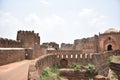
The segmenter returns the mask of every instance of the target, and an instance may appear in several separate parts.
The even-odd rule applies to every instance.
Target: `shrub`
[[[118,79],[118,77],[113,71],[112,76],[112,80],[113,78]]]
[[[109,63],[110,61],[111,63],[113,56],[110,56],[108,59]]]
[[[72,69],[77,70],[81,70],[82,66],[81,65],[73,64],[71,66]]]
[[[55,64],[51,70],[52,72],[58,74],[59,76],[59,66]]]
[[[86,67],[86,70],[90,72],[91,74],[93,72],[95,68],[93,64],[89,63]]]
[[[57,68],[53,69],[52,69],[48,67],[44,68],[42,71],[41,80],[61,80],[59,74],[59,70],[55,69]]]

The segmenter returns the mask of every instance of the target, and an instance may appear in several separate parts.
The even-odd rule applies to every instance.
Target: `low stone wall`
[[[38,58],[31,62],[30,67],[29,65],[28,76],[28,80],[41,80],[40,77],[41,74],[43,69],[46,67],[51,67],[49,68],[53,67],[53,66],[56,62],[56,58],[55,60],[56,56],[57,55],[49,54],[48,55],[44,55]]]
[[[25,49],[21,48],[0,48],[0,66],[6,64],[18,61],[24,60],[25,58]]]
[[[93,72],[91,73],[85,70],[81,70],[67,69],[60,69],[60,76],[65,77],[69,80],[84,80],[85,79],[86,80],[86,78],[92,78],[96,76],[98,74]]]

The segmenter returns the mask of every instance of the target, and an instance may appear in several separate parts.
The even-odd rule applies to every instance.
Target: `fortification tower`
[[[21,42],[23,48],[34,48],[34,45],[38,45],[36,44],[40,45],[40,38],[38,33],[34,33],[34,31],[21,31],[21,30],[17,32],[17,41]]]

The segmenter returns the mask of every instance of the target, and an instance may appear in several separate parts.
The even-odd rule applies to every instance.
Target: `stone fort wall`
[[[64,50],[81,50],[85,53],[93,53],[98,52],[98,36],[96,35],[93,37],[86,38],[80,39],[78,39],[74,40],[74,44],[64,44],[66,43],[62,44],[61,45],[61,49]]]
[[[55,59],[56,61],[56,55],[52,54],[47,54],[49,55],[44,55],[36,59],[32,62],[31,63],[29,66],[28,73],[28,80],[41,80],[40,77],[40,73],[41,75],[42,71],[45,67],[49,67],[52,68],[55,63],[56,65]]]
[[[38,33],[34,33],[34,31],[21,31],[21,30],[17,32],[17,39],[15,40],[0,38],[0,65],[8,64],[9,63],[18,61],[26,59],[34,59],[42,55],[43,55],[42,52],[41,48],[40,47],[40,38]]]
[[[57,56],[58,57],[56,57],[59,64],[60,64],[60,60],[63,59],[69,60],[68,61],[69,64],[67,65],[71,65],[73,63],[81,64],[85,66],[89,63],[94,63],[92,64],[98,65],[94,62],[97,61],[102,63],[106,63],[103,61],[107,61],[109,56],[114,55],[120,54],[120,51],[109,51],[98,53],[83,53],[82,50],[49,50],[48,49],[47,54],[53,54]]]
[[[106,51],[113,50],[120,50],[120,40],[119,42],[120,38],[120,31],[117,32],[113,31],[108,31],[110,32],[99,33],[99,35],[95,35],[92,37],[85,38],[79,39],[74,40],[74,43],[72,44],[61,44],[61,49],[64,50],[83,50],[84,53],[94,53]]]
[[[2,48],[6,48],[10,47],[11,49],[11,47],[15,48],[19,48],[22,47],[21,42],[20,42],[13,40],[4,38],[0,38],[0,47]]]
[[[18,61],[24,60],[25,58],[25,49],[21,48],[9,48],[7,49],[3,48],[5,49],[0,49],[0,66],[6,64]]]
[[[96,43],[95,45],[96,41],[96,38],[94,37],[89,37],[91,38],[87,38],[79,39],[74,41],[74,49],[77,50],[83,50],[84,53],[92,53],[96,52]]]
[[[74,63],[76,63],[82,65],[88,65],[86,64],[91,63],[95,65],[96,71],[97,73],[98,71],[98,74],[102,75],[107,76],[109,69],[108,60],[109,56],[116,55],[120,55],[120,51],[119,50],[115,51],[110,51],[99,53],[84,54],[80,51],[76,51],[72,50],[74,51],[66,50],[67,51],[60,50],[56,51],[58,50],[49,50],[46,55],[42,56],[39,58],[34,61],[36,62],[32,62],[35,64],[31,64],[29,68],[29,72],[28,79],[33,79],[40,80],[39,77],[40,79],[39,75],[40,75],[43,68],[47,67],[51,67],[55,64],[60,64],[60,60],[64,59],[68,61],[68,65],[70,65]],[[37,73],[37,78],[36,76]]]

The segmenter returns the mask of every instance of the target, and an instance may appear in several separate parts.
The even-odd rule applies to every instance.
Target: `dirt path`
[[[17,62],[5,65],[1,66],[0,67],[0,80],[27,80],[28,70],[29,65],[30,61],[29,60],[25,60],[23,61]]]

